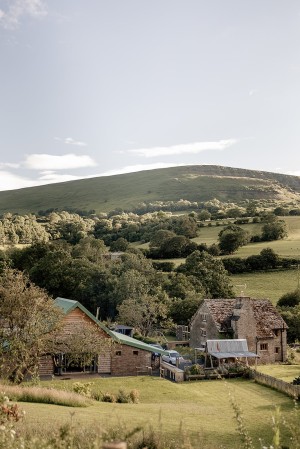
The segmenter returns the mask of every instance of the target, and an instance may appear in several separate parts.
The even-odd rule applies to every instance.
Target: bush
[[[198,364],[193,364],[195,365],[191,365],[188,369],[188,373],[192,375],[195,375],[204,373],[203,368]]]
[[[133,402],[131,400],[130,394],[125,392],[125,390],[121,389],[120,389],[116,397],[116,402],[119,403],[129,403]]]
[[[110,393],[107,392],[103,394],[102,398],[102,402],[106,402],[113,403],[117,402],[116,397],[116,396]]]
[[[300,376],[299,376],[295,378],[292,382],[293,385],[300,385]]]
[[[75,382],[73,385],[73,391],[86,397],[91,397],[92,393],[91,390],[92,382],[83,383],[81,382]]]
[[[139,401],[140,394],[138,390],[136,389],[134,389],[130,391],[130,396],[132,404],[133,403],[138,403]]]

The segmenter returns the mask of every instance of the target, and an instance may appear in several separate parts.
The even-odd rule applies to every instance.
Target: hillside
[[[207,201],[216,198],[222,201],[228,201],[237,203],[246,200],[300,201],[300,177],[275,173],[208,165],[198,165],[196,166],[184,166],[152,170],[105,177],[98,177],[9,191],[0,192],[0,213],[10,212],[15,213],[33,213],[50,208],[59,209],[74,208],[86,210],[93,209],[97,212],[107,212],[117,208],[131,210],[139,204],[157,201],[177,201],[181,199],[199,202]]]

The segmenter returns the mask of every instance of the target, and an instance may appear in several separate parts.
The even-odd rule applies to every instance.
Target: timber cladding
[[[85,325],[92,326],[95,331],[99,336],[100,337],[109,338],[109,337],[100,327],[96,327],[94,321],[89,317],[81,310],[79,308],[75,308],[75,309],[71,311],[66,315],[64,316],[63,321],[63,325],[62,334],[70,334],[74,332],[74,328],[76,328],[76,325]]]

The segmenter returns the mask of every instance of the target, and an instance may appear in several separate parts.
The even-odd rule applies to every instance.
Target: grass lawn
[[[271,444],[272,432],[272,417],[274,413],[275,406],[279,406],[285,418],[291,417],[293,412],[293,401],[286,396],[273,390],[244,379],[233,379],[227,382],[219,380],[215,381],[186,382],[179,384],[153,377],[129,377],[125,378],[98,378],[93,381],[93,390],[115,393],[121,388],[127,391],[138,389],[140,393],[140,402],[136,404],[115,404],[99,402],[85,409],[42,404],[22,403],[21,407],[26,411],[26,426],[37,431],[46,427],[50,430],[71,420],[77,426],[90,425],[97,425],[103,428],[110,428],[118,426],[124,426],[129,430],[137,426],[151,427],[156,431],[160,431],[171,439],[178,438],[178,434],[186,433],[194,443],[198,440],[205,444],[200,447],[216,448],[222,444],[224,448],[237,449],[242,447],[236,428],[233,409],[230,403],[230,394],[234,397],[242,411],[248,429],[257,448],[261,447],[257,438],[261,438],[267,443]],[[69,380],[64,381],[56,380],[41,385],[68,389],[72,387],[73,381]]]
[[[278,365],[274,364],[272,365],[262,365],[258,366],[258,371],[262,372],[262,373],[282,380],[286,382],[292,382],[295,378],[300,376],[300,365]]]
[[[259,299],[263,298],[267,298],[271,300],[273,304],[276,304],[279,298],[284,294],[292,291],[296,289],[298,284],[298,270],[275,271],[261,272],[244,273],[236,275],[231,275],[230,279],[233,285],[237,294],[239,294],[242,289],[245,295],[250,297]],[[246,289],[237,286],[246,284]]]

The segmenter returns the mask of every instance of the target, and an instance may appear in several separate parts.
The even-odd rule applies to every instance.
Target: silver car
[[[176,365],[180,363],[184,362],[184,359],[177,351],[173,350],[169,350],[167,355],[162,355],[162,360],[173,365]]]

